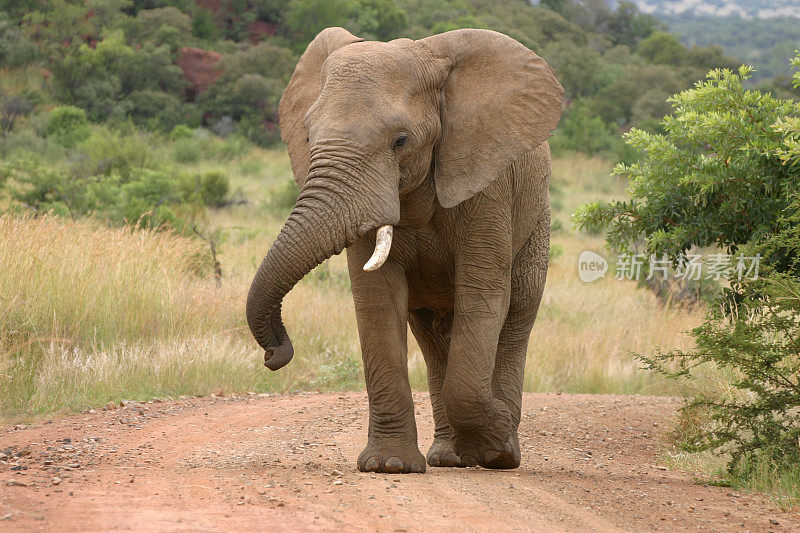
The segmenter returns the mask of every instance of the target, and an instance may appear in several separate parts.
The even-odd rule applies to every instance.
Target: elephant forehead
[[[367,42],[365,43],[355,43],[344,47],[331,54],[325,64],[326,81],[339,85],[354,85],[363,89],[369,87],[397,92],[405,89],[413,89],[414,81],[414,74],[417,67],[414,56],[402,47],[387,43]]]

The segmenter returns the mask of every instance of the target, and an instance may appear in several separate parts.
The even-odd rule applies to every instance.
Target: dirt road
[[[666,398],[543,394],[526,394],[520,436],[523,453],[522,468],[510,472],[479,469],[431,469],[424,475],[361,474],[355,470],[355,459],[365,442],[367,403],[364,393],[206,398],[141,404],[22,427],[0,427],[0,530],[273,531],[445,531],[602,531],[635,530],[785,531],[800,530],[800,517],[780,512],[758,496],[741,494],[725,488],[694,484],[691,475],[664,468],[665,434],[680,402]],[[432,436],[431,412],[426,394],[415,394],[421,450],[426,451]]]

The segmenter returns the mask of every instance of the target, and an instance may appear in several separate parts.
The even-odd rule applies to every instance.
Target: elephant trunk
[[[352,244],[365,233],[381,223],[373,217],[365,216],[368,209],[353,208],[364,204],[337,194],[330,194],[328,187],[322,186],[306,187],[299,197],[296,205],[257,271],[247,297],[246,314],[249,327],[258,344],[265,350],[265,366],[272,370],[276,370],[286,365],[293,358],[293,348],[281,317],[281,306],[283,298],[295,284],[320,263]],[[391,244],[391,233],[386,243],[386,231],[383,226],[379,231],[375,257],[371,260],[372,268],[378,268],[388,255],[388,248]],[[361,213],[357,220],[351,213]]]

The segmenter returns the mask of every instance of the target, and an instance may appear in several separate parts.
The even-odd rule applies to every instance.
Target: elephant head
[[[262,263],[252,283],[247,300],[247,319],[253,335],[265,352],[265,365],[273,370],[286,365],[294,353],[281,317],[281,302],[286,293],[314,267],[377,228],[376,252],[364,268],[377,270],[389,254],[393,226],[400,221],[402,200],[422,183],[434,181],[436,199],[443,208],[452,208],[485,188],[516,159],[545,141],[559,121],[563,90],[545,61],[515,40],[497,32],[471,29],[457,30],[419,40],[400,39],[386,43],[363,41],[341,28],[327,28],[312,41],[300,59],[278,107],[283,142],[287,143],[294,176],[301,188],[297,203]]]

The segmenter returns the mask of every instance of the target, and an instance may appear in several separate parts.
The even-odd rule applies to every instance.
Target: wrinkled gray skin
[[[288,363],[294,353],[281,317],[281,302],[286,293],[317,264],[346,248],[370,406],[368,443],[358,459],[359,470],[392,473],[425,472],[426,459],[419,450],[407,365],[407,323],[424,353],[435,420],[435,440],[427,455],[428,466],[480,465],[491,468],[515,468],[521,463],[517,435],[527,343],[545,283],[548,260],[550,218],[549,197],[550,157],[547,139],[559,120],[563,90],[544,60],[508,36],[485,30],[458,30],[416,41],[364,42],[340,27],[321,31],[302,56],[279,105],[283,141],[287,143],[295,177],[302,189],[295,207],[256,274],[247,299],[247,320],[257,341],[265,350],[265,364],[273,371]],[[389,258],[377,271],[362,270],[375,247],[376,227],[394,225],[394,237]]]

